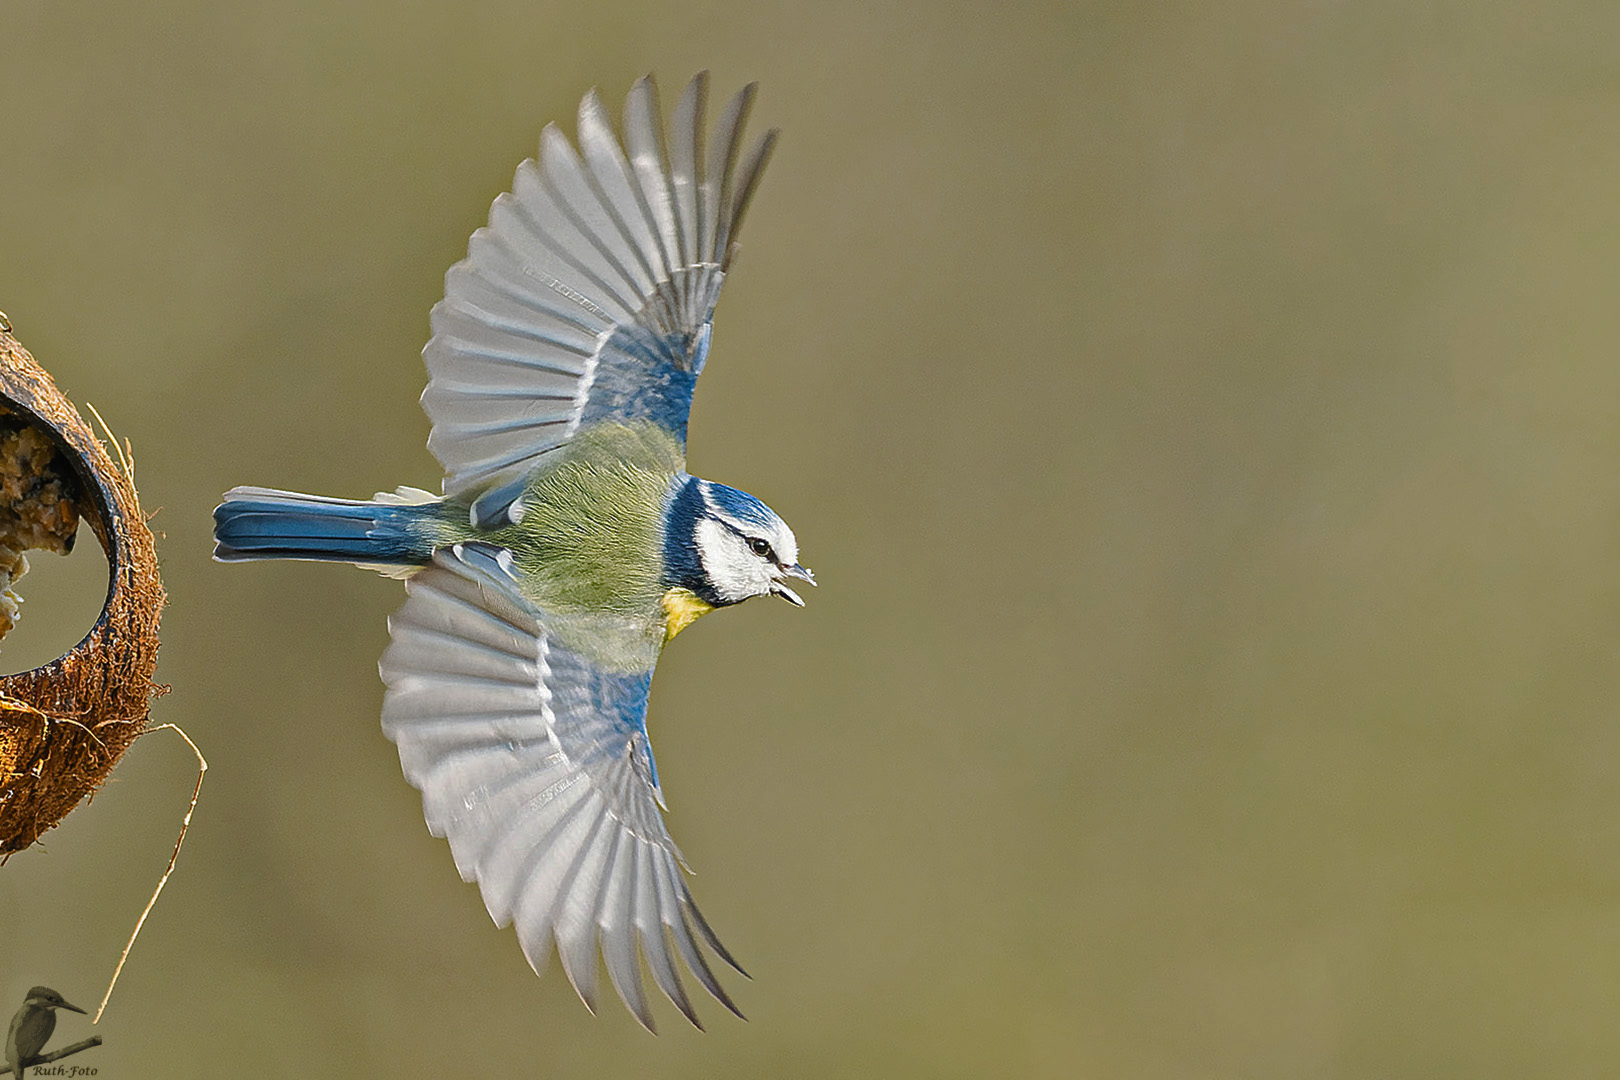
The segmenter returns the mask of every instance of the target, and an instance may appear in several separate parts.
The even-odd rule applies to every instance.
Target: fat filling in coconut
[[[27,417],[0,405],[0,638],[11,630],[20,616],[21,599],[13,588],[29,567],[24,551],[44,550],[66,555],[71,550],[79,519],[75,498],[79,486],[67,461],[49,435],[31,423]]]

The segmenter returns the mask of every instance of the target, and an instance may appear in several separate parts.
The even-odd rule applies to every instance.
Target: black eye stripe
[[[734,535],[743,540],[753,553],[762,558],[778,561],[773,546],[763,538],[749,535],[729,521],[712,514],[705,514],[705,518],[716,522]]]

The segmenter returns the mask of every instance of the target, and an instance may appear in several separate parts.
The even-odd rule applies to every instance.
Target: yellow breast
[[[666,620],[666,629],[665,640],[666,644],[699,617],[713,610],[714,606],[707,603],[690,590],[676,586],[663,595],[661,604]]]

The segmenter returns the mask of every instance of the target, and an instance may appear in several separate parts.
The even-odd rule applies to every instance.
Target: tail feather
[[[409,566],[429,563],[439,538],[440,502],[417,502],[345,500],[256,487],[233,488],[215,510],[215,559],[228,562],[286,558],[344,562],[380,566]]]

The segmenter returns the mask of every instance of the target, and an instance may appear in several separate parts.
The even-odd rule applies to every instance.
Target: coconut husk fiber
[[[157,658],[159,617],[166,598],[158,573],[153,537],[140,510],[132,475],[114,461],[83,418],[0,319],[0,471],[0,564],[7,552],[35,546],[59,551],[70,545],[74,515],[85,519],[106,552],[111,577],[105,607],[83,640],[66,655],[33,670],[0,677],[0,857],[27,848],[104,782],[118,760],[147,725],[151,701],[158,689],[151,680]]]

